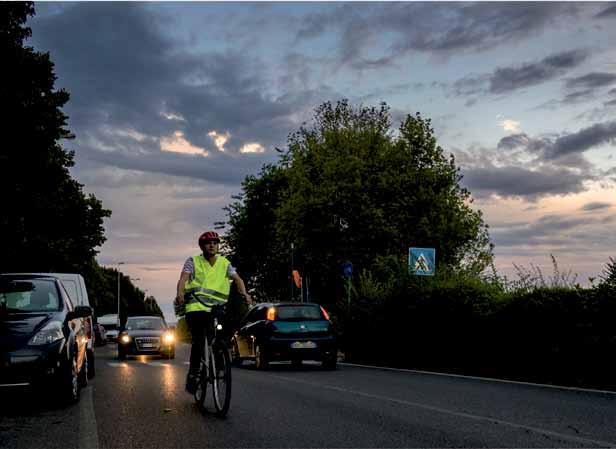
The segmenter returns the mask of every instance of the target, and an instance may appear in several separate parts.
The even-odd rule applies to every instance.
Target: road
[[[0,420],[0,448],[110,448],[288,447],[616,447],[616,394],[571,390],[420,373],[384,370],[344,365],[334,372],[322,371],[318,365],[309,364],[297,369],[287,364],[274,364],[269,371],[259,372],[250,364],[233,370],[233,396],[229,417],[221,421],[211,413],[202,415],[184,389],[189,347],[178,345],[176,360],[136,358],[122,362],[116,361],[113,345],[97,349],[97,376],[82,392],[81,402],[69,407],[52,407],[39,398],[25,392],[1,393]]]

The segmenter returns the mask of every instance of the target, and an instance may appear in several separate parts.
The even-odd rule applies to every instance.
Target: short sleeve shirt
[[[185,262],[183,267],[182,272],[189,273],[190,273],[190,281],[194,280],[195,273],[194,262],[192,257],[189,257]],[[237,274],[236,270],[230,263],[227,270],[227,277],[230,278],[236,274]]]

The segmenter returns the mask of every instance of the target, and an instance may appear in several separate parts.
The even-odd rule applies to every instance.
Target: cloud
[[[586,204],[581,207],[581,210],[588,211],[604,210],[612,207],[612,203],[600,202],[591,202]]]
[[[496,194],[501,197],[523,197],[529,200],[534,200],[547,195],[562,195],[585,191],[584,182],[587,177],[568,169],[564,168],[544,167],[539,170],[532,170],[517,166],[505,166],[501,167],[493,165],[480,167],[463,168],[462,172],[463,176],[462,183],[467,188],[477,197],[484,197]]]
[[[591,53],[583,48],[554,54],[536,62],[527,62],[520,65],[508,67],[500,67],[490,74],[481,74],[469,75],[455,82],[453,88],[455,94],[460,96],[492,94],[496,95],[508,93],[521,89],[534,86],[553,79],[582,64]]]
[[[608,86],[616,82],[616,74],[603,72],[593,72],[585,75],[569,79],[566,81],[565,86],[570,89],[593,89]]]
[[[616,17],[616,4],[614,4],[607,7],[595,16],[596,18],[605,19],[612,18]]]
[[[616,138],[616,121],[600,123],[583,129],[575,133],[565,135],[556,139],[546,153],[546,158],[557,158],[572,153],[580,153],[597,146],[607,143],[612,143]]]
[[[532,138],[524,133],[515,134],[502,138],[497,145],[498,149],[512,150],[510,149],[520,148],[524,149],[527,153],[539,156],[542,161],[547,162],[559,163],[564,158],[581,154],[590,149],[616,141],[616,121],[609,122],[599,123],[572,133],[568,133],[555,137],[546,137]]]
[[[170,136],[163,137],[160,142],[161,149],[162,151],[186,154],[195,154],[204,156],[208,156],[208,152],[204,149],[193,145],[184,138],[184,133],[180,131],[177,131]]]
[[[230,51],[187,50],[184,44],[163,31],[170,18],[157,13],[146,4],[80,3],[69,4],[56,13],[32,19],[33,37],[32,42],[39,50],[50,51],[55,64],[60,87],[65,87],[72,95],[66,107],[70,127],[77,137],[72,143],[78,158],[86,158],[126,169],[202,178],[209,176],[211,180],[237,180],[262,164],[276,158],[272,147],[283,145],[287,134],[297,127],[297,114],[312,110],[323,98],[325,91],[306,90],[267,94],[269,85],[260,67],[261,62],[248,54]],[[182,153],[204,154],[216,149],[208,154],[227,152],[236,157],[232,159],[208,160],[206,168],[198,169],[202,164]],[[249,153],[240,149],[254,149],[254,142],[259,142],[261,151]],[[123,130],[130,130],[131,135],[117,136]],[[118,144],[122,152],[115,151]]]
[[[339,32],[338,61],[342,64],[361,66],[385,66],[393,64],[401,57],[413,52],[424,52],[447,55],[462,52],[481,52],[503,44],[510,44],[530,39],[544,32],[548,25],[557,25],[570,18],[584,13],[585,8],[579,5],[563,3],[536,3],[518,4],[496,3],[404,3],[367,4],[361,3],[332,6],[327,12],[321,11],[306,15],[295,36],[298,42],[317,38],[332,30]],[[388,53],[376,59],[365,57],[372,49],[383,48],[383,43],[379,36],[389,36],[391,40],[387,42]]]
[[[505,137],[501,139],[497,145],[497,149],[505,149],[509,150],[521,147],[525,147],[530,143],[530,138],[526,134],[522,133],[520,134],[513,134]]]
[[[502,121],[498,124],[503,128],[503,130],[508,132],[519,133],[520,131],[520,124],[522,124],[518,121],[513,120],[509,119],[506,119]]]

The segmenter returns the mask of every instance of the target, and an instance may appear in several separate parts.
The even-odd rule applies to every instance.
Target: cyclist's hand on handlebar
[[[247,293],[246,293],[242,296],[244,296],[246,304],[251,305],[253,304],[253,301],[251,295]]]

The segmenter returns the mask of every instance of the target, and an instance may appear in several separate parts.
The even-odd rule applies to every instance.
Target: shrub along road
[[[97,377],[82,393],[81,403],[67,408],[42,407],[34,402],[14,408],[3,400],[0,427],[0,447],[136,448],[203,447],[584,447],[616,446],[616,394],[585,392],[435,375],[362,368],[344,365],[334,372],[322,371],[318,365],[308,364],[298,369],[286,364],[273,364],[269,371],[259,373],[250,362],[233,371],[233,396],[230,414],[226,420],[217,419],[212,413],[200,414],[184,388],[189,346],[180,344],[175,361],[136,358],[121,362],[115,360],[113,345],[98,349]]]

